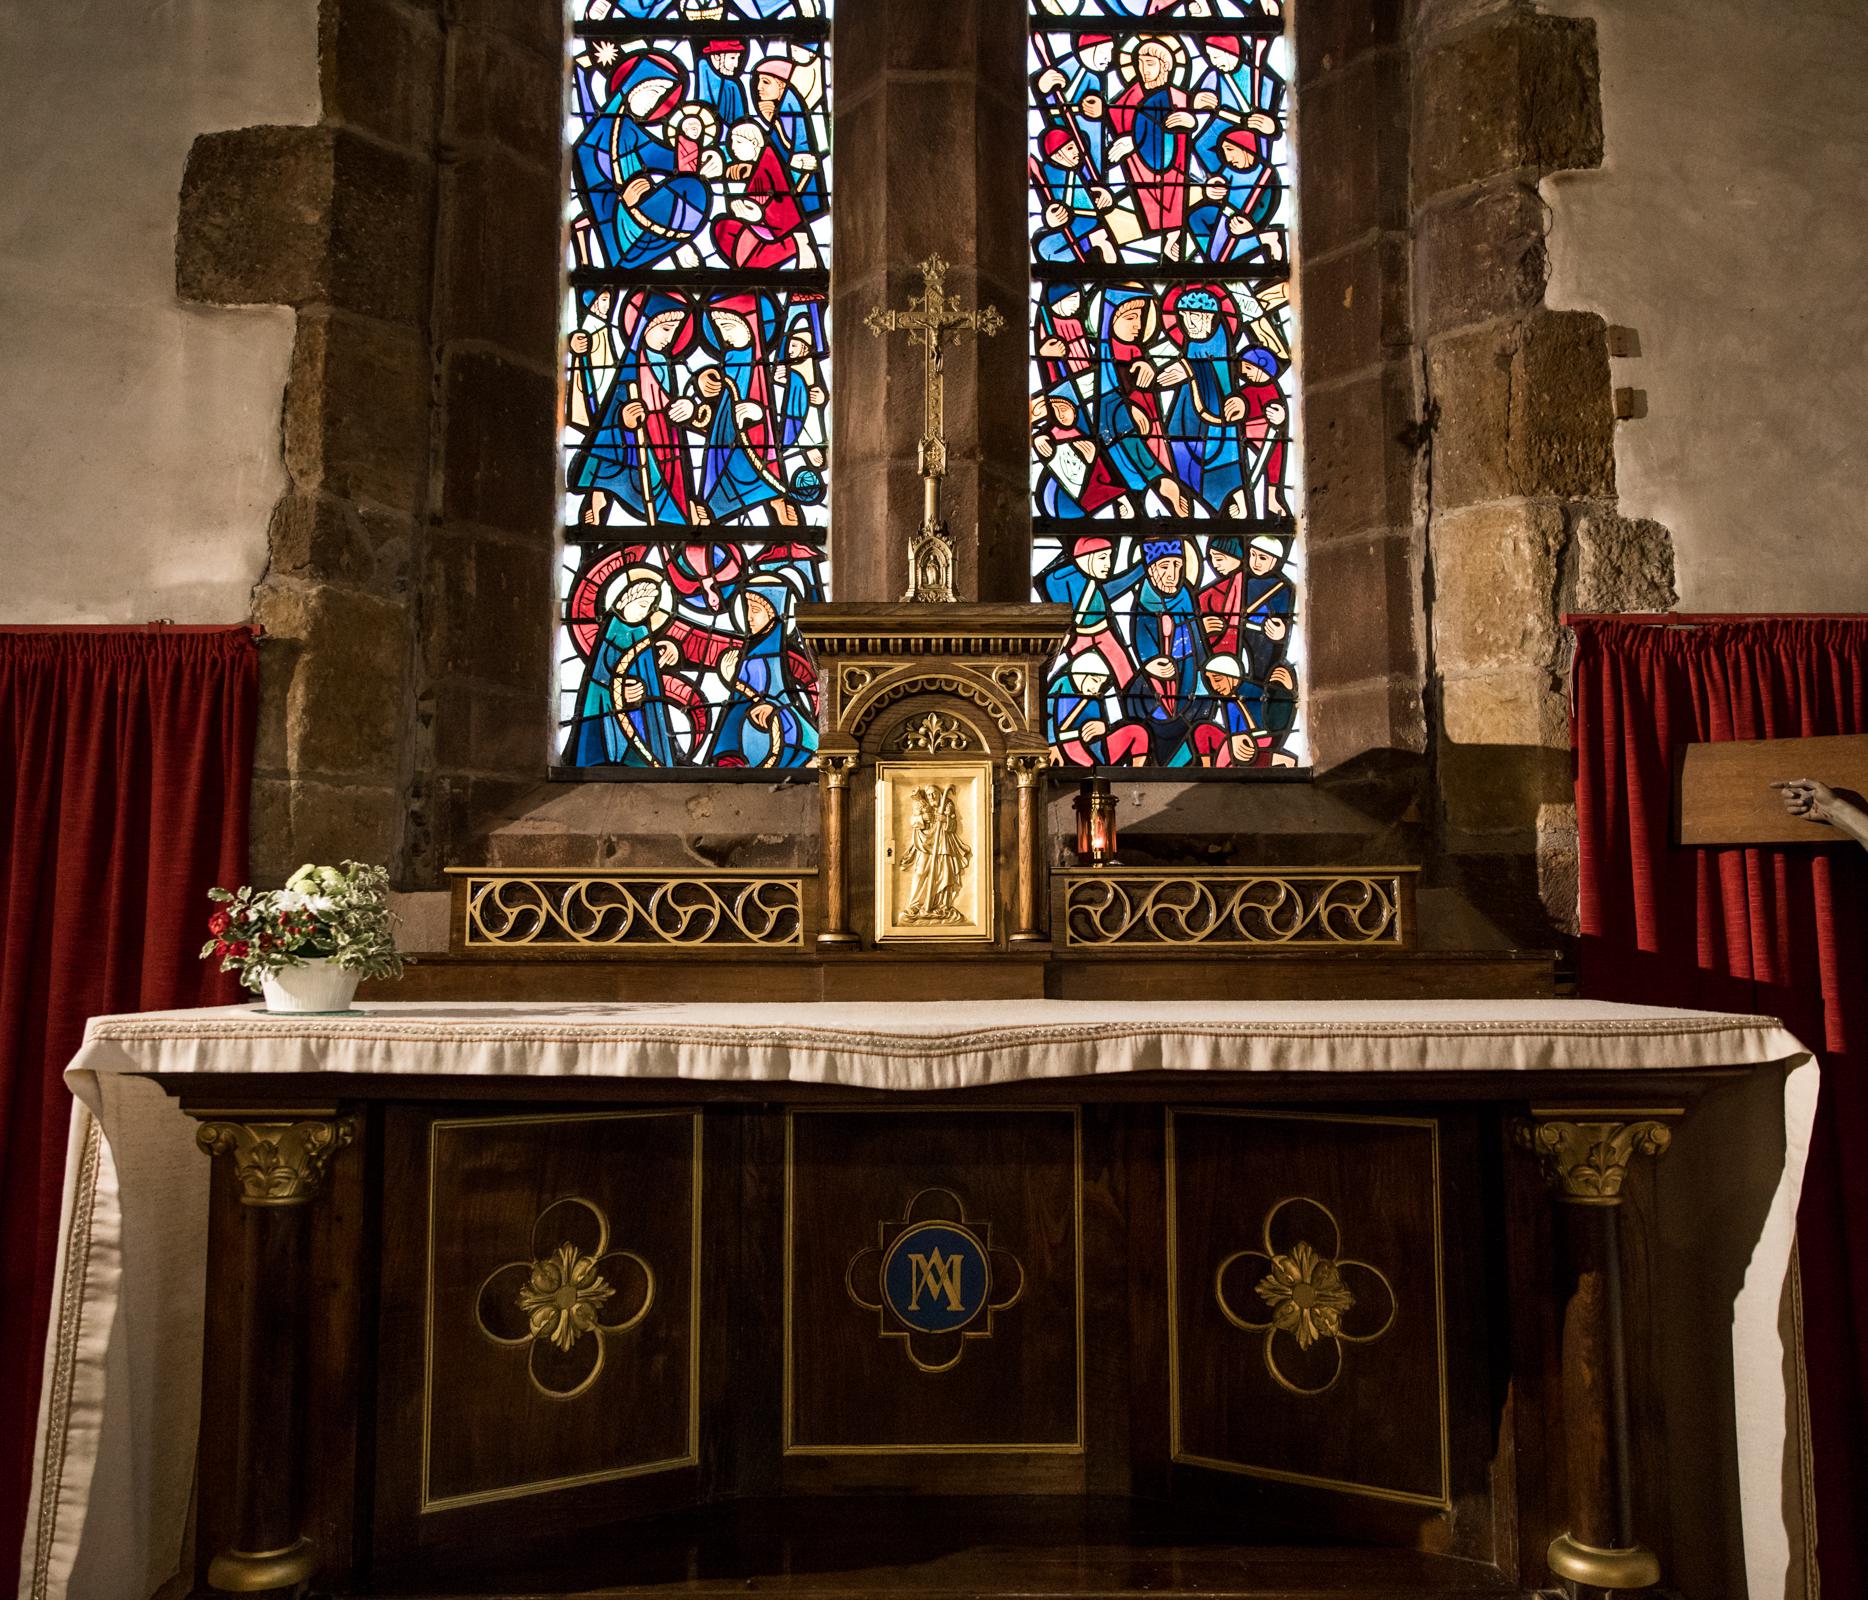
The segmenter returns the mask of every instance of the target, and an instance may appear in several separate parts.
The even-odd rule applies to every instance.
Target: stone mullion
[[[499,5],[450,0],[438,140],[441,158],[433,298],[434,456],[422,600],[424,624],[417,666],[421,743],[414,781],[417,827],[409,864],[412,882],[433,884],[444,866],[484,856],[484,829],[541,778],[549,756],[556,551],[556,395],[559,331],[563,11],[555,0]]]
[[[1318,0],[1296,11],[1296,155],[1300,177],[1299,291],[1305,491],[1302,520],[1308,624],[1308,714],[1314,765],[1324,772],[1376,751],[1420,752],[1425,737],[1420,693],[1422,606],[1416,515],[1420,413],[1412,341],[1406,195],[1409,59],[1399,33],[1398,7],[1376,0]]]

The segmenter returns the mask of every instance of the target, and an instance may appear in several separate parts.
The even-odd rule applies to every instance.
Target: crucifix
[[[921,526],[911,540],[909,555],[910,586],[902,599],[923,602],[956,602],[953,542],[940,513],[940,483],[948,468],[944,421],[944,362],[946,341],[961,339],[968,331],[992,337],[1006,325],[1000,311],[989,305],[963,312],[958,297],[946,294],[944,280],[949,264],[935,254],[920,264],[925,284],[921,296],[911,296],[908,311],[872,307],[865,322],[874,336],[903,330],[926,351],[923,435],[918,446],[918,471],[924,482],[924,506]]]

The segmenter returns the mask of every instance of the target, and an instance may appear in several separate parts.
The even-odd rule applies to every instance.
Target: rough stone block
[[[1614,493],[1613,421],[1610,377],[1602,324],[1592,313],[1543,313],[1519,325],[1500,325],[1431,342],[1428,354],[1429,393],[1433,412],[1433,499],[1439,508],[1520,496],[1598,500]]]
[[[454,351],[444,361],[443,517],[452,522],[473,522],[508,531],[548,537],[554,522],[554,485],[559,470],[554,447],[556,388],[553,378],[481,351]]]
[[[1423,332],[1431,335],[1470,324],[1528,313],[1541,305],[1549,267],[1545,244],[1546,212],[1535,189],[1512,176],[1452,196],[1423,210],[1416,223],[1416,265]]]
[[[283,777],[256,775],[250,790],[250,818],[247,881],[260,886],[280,886],[303,861],[295,852],[291,822],[291,783]]]
[[[201,136],[192,148],[184,173],[177,238],[177,293],[184,299],[217,304],[279,303],[302,306],[324,301],[361,315],[416,324],[426,319],[432,226],[432,170],[425,158],[389,147],[347,129],[326,127],[257,127]]]
[[[338,582],[391,594],[407,588],[415,525],[413,519],[316,492],[283,496],[274,506],[268,529],[269,575]]]
[[[439,0],[451,30],[477,30],[492,33],[554,60],[561,58],[566,34],[565,8],[561,0]]]
[[[176,248],[176,289],[181,299],[219,305],[303,304],[323,296],[326,284],[326,251],[333,199],[332,132],[324,128],[258,126],[201,135],[190,148],[182,179]]]
[[[546,170],[554,186],[559,173],[564,101],[564,59],[517,47],[506,37],[480,30],[463,30],[450,34],[448,46],[445,136],[450,146],[458,150],[481,144],[499,145],[521,159]]]
[[[295,778],[315,775],[325,780],[391,782],[399,778],[412,725],[407,683],[410,655],[410,619],[405,606],[338,585],[267,583],[256,592],[255,616],[271,638],[297,646],[282,704],[284,764]]]
[[[475,543],[473,566],[473,615],[476,636],[471,668],[478,679],[520,690],[539,684],[549,658],[554,617],[553,584],[555,562],[549,541],[522,545],[482,538]]]
[[[1301,148],[1330,154],[1307,165],[1299,199],[1303,240],[1308,250],[1326,253],[1376,230],[1394,230],[1406,227],[1408,107],[1404,66],[1394,53],[1374,55],[1318,81],[1298,102],[1299,142]]]
[[[329,253],[328,291],[332,304],[363,316],[420,326],[427,319],[432,271],[434,171],[426,156],[397,150],[341,129],[332,141],[334,197]]]
[[[1420,588],[1410,534],[1346,538],[1307,551],[1301,626],[1307,631],[1306,661],[1311,693],[1379,677],[1416,677],[1420,671],[1416,637],[1420,607]]]
[[[1511,668],[1469,675],[1445,676],[1440,685],[1441,732],[1448,743],[1465,746],[1532,746],[1564,750],[1568,748],[1568,712],[1559,677],[1533,668]]]
[[[1303,402],[1306,532],[1313,547],[1343,536],[1412,524],[1419,433],[1410,366],[1394,362],[1377,374],[1306,389]]]
[[[1524,494],[1550,494],[1569,499],[1612,498],[1615,488],[1612,386],[1603,321],[1591,312],[1542,313],[1524,325],[1512,376],[1511,462]]]
[[[1407,675],[1371,680],[1340,689],[1322,688],[1311,695],[1306,716],[1312,751],[1312,766],[1321,773],[1374,752],[1398,751],[1417,756],[1426,749],[1425,715],[1418,680]]]
[[[1542,16],[1514,11],[1462,32],[1424,54],[1416,66],[1412,180],[1417,201],[1492,175],[1528,168],[1537,172],[1598,166],[1602,157],[1602,126],[1594,23],[1588,20]]]
[[[1520,667],[1555,672],[1561,642],[1556,618],[1558,585],[1567,537],[1562,509],[1546,501],[1486,505],[1435,516],[1431,531],[1434,584],[1433,623],[1436,661],[1445,672]]]
[[[472,339],[497,345],[534,364],[547,365],[556,360],[558,321],[559,176],[556,168],[535,167],[497,150],[485,150],[448,165],[442,177],[443,271],[435,324],[442,340]]]
[[[332,863],[346,859],[387,865],[395,872],[403,841],[406,801],[401,788],[299,781],[290,787],[291,849],[275,881],[281,881],[305,861]]]
[[[557,728],[556,708],[548,691],[505,695],[486,690],[473,695],[469,701],[470,738],[474,767],[482,772],[541,781],[556,758]],[[539,687],[540,674],[533,671],[534,690]]]
[[[1308,0],[1294,15],[1298,86],[1308,86],[1314,79],[1349,64],[1369,52],[1394,45],[1399,40],[1405,7],[1402,0]]]
[[[1305,266],[1303,273],[1302,363],[1307,382],[1329,381],[1376,365],[1400,353],[1409,342],[1409,267],[1406,237],[1386,234]]]
[[[1463,842],[1468,848],[1485,836],[1499,836],[1527,855],[1534,849],[1536,819],[1540,809],[1570,793],[1570,763],[1567,751],[1534,745],[1480,745],[1450,744],[1442,746],[1437,763],[1442,814],[1449,832],[1449,848]],[[1455,841],[1458,834],[1470,836],[1467,841]]]
[[[1624,518],[1608,506],[1585,506],[1571,513],[1571,569],[1563,610],[1581,613],[1654,612],[1670,610],[1678,601],[1672,536],[1667,528],[1653,520]]]
[[[392,143],[426,152],[435,136],[442,53],[441,34],[435,17],[389,0],[326,0],[320,11],[321,85],[326,121],[356,126]]]
[[[302,493],[320,489],[329,494],[407,512],[419,511],[425,503],[428,468],[431,358],[428,343],[416,330],[325,311],[300,313],[287,392],[284,425],[285,459],[295,487]]]
[[[957,196],[947,160],[975,148],[977,134],[973,98],[946,79],[913,77],[891,80],[886,91],[887,142],[885,166],[887,191],[886,248],[890,263],[903,269],[937,251],[951,262],[967,264],[978,260],[978,212],[971,196]],[[839,194],[851,181],[840,167],[837,175]]]

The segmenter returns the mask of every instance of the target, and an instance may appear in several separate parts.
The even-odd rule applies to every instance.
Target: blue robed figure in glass
[[[746,641],[733,672],[733,699],[722,716],[710,756],[713,765],[731,768],[800,767],[808,765],[818,745],[807,696],[795,680],[789,659],[787,622],[795,590],[778,574],[756,574],[747,581],[736,606],[736,617]]]
[[[675,764],[676,745],[661,673],[664,657],[675,648],[658,649],[657,635],[668,618],[669,597],[664,578],[652,569],[637,566],[624,575],[621,592],[604,619],[601,633],[591,655],[579,701],[579,721],[568,756],[577,766],[616,765],[666,767]]]
[[[606,265],[619,269],[640,269],[671,255],[700,231],[709,213],[709,189],[704,179],[683,169],[675,147],[666,136],[666,117],[683,101],[687,78],[680,64],[664,53],[643,51],[624,59],[612,75],[610,99],[591,118],[573,150],[574,178]]]

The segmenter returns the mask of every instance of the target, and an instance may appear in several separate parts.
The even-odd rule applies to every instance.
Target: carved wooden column
[[[1621,1195],[1627,1166],[1636,1154],[1659,1156],[1672,1140],[1668,1126],[1650,1117],[1616,1120],[1612,1113],[1538,1111],[1519,1130],[1520,1142],[1541,1156],[1556,1202],[1562,1295],[1562,1405],[1570,1527],[1550,1544],[1546,1558],[1554,1576],[1604,1590],[1644,1590],[1660,1581],[1659,1559],[1634,1537],[1632,1495],[1633,1474],[1620,1257]]]
[[[849,781],[859,759],[853,754],[825,754],[820,751],[819,764],[822,792],[821,864],[824,884],[823,923],[816,940],[820,946],[851,946],[860,942],[850,927],[847,876]]]
[[[236,1464],[233,1546],[214,1554],[207,1573],[210,1588],[224,1593],[289,1599],[301,1593],[318,1568],[318,1552],[302,1528],[303,1369],[307,1287],[305,1261],[309,1206],[318,1196],[331,1158],[355,1138],[355,1121],[327,1110],[208,1113],[196,1135],[200,1146],[212,1156],[231,1155],[241,1192],[243,1248],[238,1416],[234,1421]]]
[[[1006,762],[1017,783],[1016,839],[1017,875],[1014,923],[1009,940],[1014,943],[1042,942],[1044,936],[1040,924],[1041,895],[1039,887],[1043,870],[1040,808],[1043,798],[1042,785],[1050,764],[1048,751],[1012,753]]]

